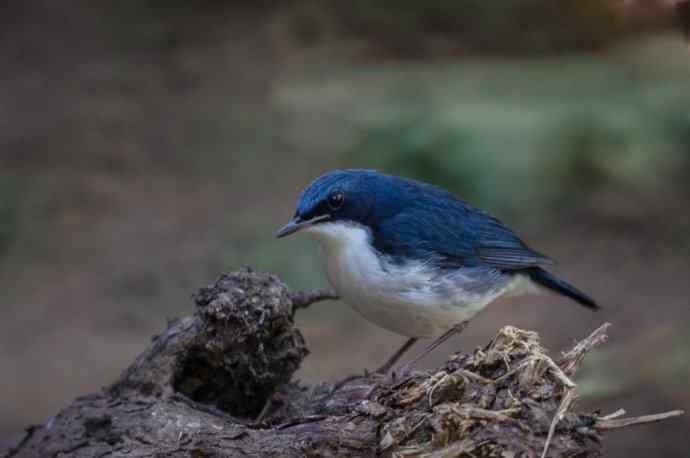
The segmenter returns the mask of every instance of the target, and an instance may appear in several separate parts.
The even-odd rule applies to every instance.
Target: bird
[[[350,169],[330,171],[318,177],[303,190],[292,219],[275,234],[279,239],[303,231],[321,244],[328,280],[340,299],[372,323],[408,339],[376,372],[386,374],[419,339],[434,339],[419,356],[405,366],[404,372],[452,336],[462,331],[472,317],[499,298],[549,291],[566,297],[587,308],[598,309],[598,304],[591,297],[547,270],[554,263],[552,259],[530,248],[515,232],[489,213],[473,206],[455,195],[433,184],[371,170]]]

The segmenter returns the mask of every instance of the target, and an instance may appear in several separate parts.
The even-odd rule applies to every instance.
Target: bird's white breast
[[[327,274],[332,285],[341,298],[367,319],[381,327],[402,335],[421,338],[438,336],[456,324],[469,319],[484,307],[500,296],[514,289],[512,279],[496,278],[495,284],[488,288],[476,289],[476,281],[457,271],[441,275],[437,269],[422,261],[411,261],[401,265],[377,253],[372,247],[370,233],[364,226],[340,222],[334,223],[328,222],[309,227],[306,231],[321,243],[326,260]]]

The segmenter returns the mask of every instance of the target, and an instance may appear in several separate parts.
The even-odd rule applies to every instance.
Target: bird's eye
[[[328,200],[328,204],[331,210],[339,210],[343,206],[344,200],[344,193],[340,191],[335,191],[329,196]]]

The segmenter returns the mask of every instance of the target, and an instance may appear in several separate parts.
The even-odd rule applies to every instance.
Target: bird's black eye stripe
[[[343,206],[345,198],[343,191],[335,191],[329,195],[328,200],[328,204],[331,210],[339,210]]]

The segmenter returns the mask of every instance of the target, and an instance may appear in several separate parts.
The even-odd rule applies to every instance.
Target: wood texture
[[[557,364],[543,350],[535,333],[505,326],[487,346],[470,354],[457,354],[435,371],[417,374],[393,384],[375,377],[350,380],[335,391],[333,385],[323,384],[309,388],[291,380],[307,352],[302,335],[293,323],[294,309],[306,306],[315,301],[334,298],[334,293],[326,291],[292,294],[275,276],[244,269],[224,276],[195,295],[196,309],[193,315],[170,324],[113,384],[98,393],[82,396],[43,425],[29,428],[24,436],[3,451],[6,457],[337,457],[393,456],[398,457],[472,457],[601,456],[604,431],[649,421],[659,421],[681,413],[626,420],[615,416],[599,417],[573,412],[567,399],[574,396],[575,384],[569,379],[587,353],[606,340],[606,324],[573,348]]]

